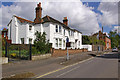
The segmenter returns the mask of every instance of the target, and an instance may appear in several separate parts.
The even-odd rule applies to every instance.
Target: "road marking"
[[[77,66],[79,67],[76,67],[68,71],[61,74],[57,76],[57,78],[70,72],[74,70],[79,68],[81,66]]]
[[[73,66],[74,66],[81,63],[88,61],[94,58],[95,57],[91,57],[91,58],[84,60],[74,64],[66,66],[62,68],[49,72],[44,74],[37,77],[35,78],[40,78],[44,76],[46,76],[50,74],[54,73],[67,68]]]

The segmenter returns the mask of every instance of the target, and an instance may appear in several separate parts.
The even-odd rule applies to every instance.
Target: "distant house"
[[[97,39],[102,40],[105,42],[105,49],[111,49],[111,41],[107,35],[105,34],[107,33],[102,33],[100,30],[99,32],[92,35],[97,37]]]
[[[40,33],[46,32],[47,36],[46,34],[47,41],[48,39],[50,44],[51,43],[52,44],[52,48],[58,49],[62,48],[60,49],[65,49],[66,47],[66,43],[69,42],[71,46],[70,48],[73,49],[81,49],[82,47],[82,33],[80,31],[73,29],[68,26],[68,21],[67,17],[64,17],[63,22],[61,22],[47,15],[43,17],[42,16],[42,10],[41,3],[37,4],[37,6],[35,10],[36,10],[36,18],[32,21],[19,17],[15,15],[13,15],[13,16],[9,23],[8,24],[8,39],[11,40],[12,40],[12,44],[27,44],[31,43],[34,44],[34,41],[36,37],[35,34],[36,31],[42,32]]]
[[[8,29],[7,28],[3,28],[2,32],[1,30],[2,34],[2,38],[6,39],[8,43],[11,43],[11,40],[8,40]]]

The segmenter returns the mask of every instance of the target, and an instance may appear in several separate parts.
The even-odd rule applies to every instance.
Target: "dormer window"
[[[32,26],[30,24],[29,26],[29,30],[32,30]]]

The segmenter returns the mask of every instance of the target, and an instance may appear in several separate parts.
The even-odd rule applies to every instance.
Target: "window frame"
[[[55,47],[58,47],[58,38],[56,38],[55,41]]]
[[[60,32],[58,30],[58,25],[56,25],[55,28],[56,33]]]
[[[21,38],[21,44],[24,44],[24,38]]]
[[[32,25],[29,25],[29,31],[33,30],[32,29]]]
[[[34,39],[30,38],[29,39],[29,44],[32,44],[32,40]],[[31,39],[31,43],[30,41]]]
[[[59,42],[59,47],[62,47],[62,39],[60,37]]]

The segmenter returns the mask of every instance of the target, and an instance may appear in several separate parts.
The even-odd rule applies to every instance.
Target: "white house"
[[[76,49],[74,48],[79,49],[77,48],[81,49],[82,47],[82,33],[74,29],[72,29],[69,27],[68,26],[68,21],[67,17],[64,17],[64,18],[63,22],[61,22],[47,15],[42,18],[41,19],[42,13],[41,3],[39,3],[36,8],[36,17],[34,21],[27,20],[20,17],[14,15],[8,25],[8,39],[12,40],[12,44],[27,44],[31,43],[34,44],[35,36],[35,32],[37,31],[42,32],[40,33],[46,32],[47,36],[46,34],[47,41],[48,39],[50,44],[51,43],[52,44],[52,48],[58,49],[62,48],[60,49],[65,49],[66,47],[66,43],[69,41],[71,43],[71,47],[69,48]]]

